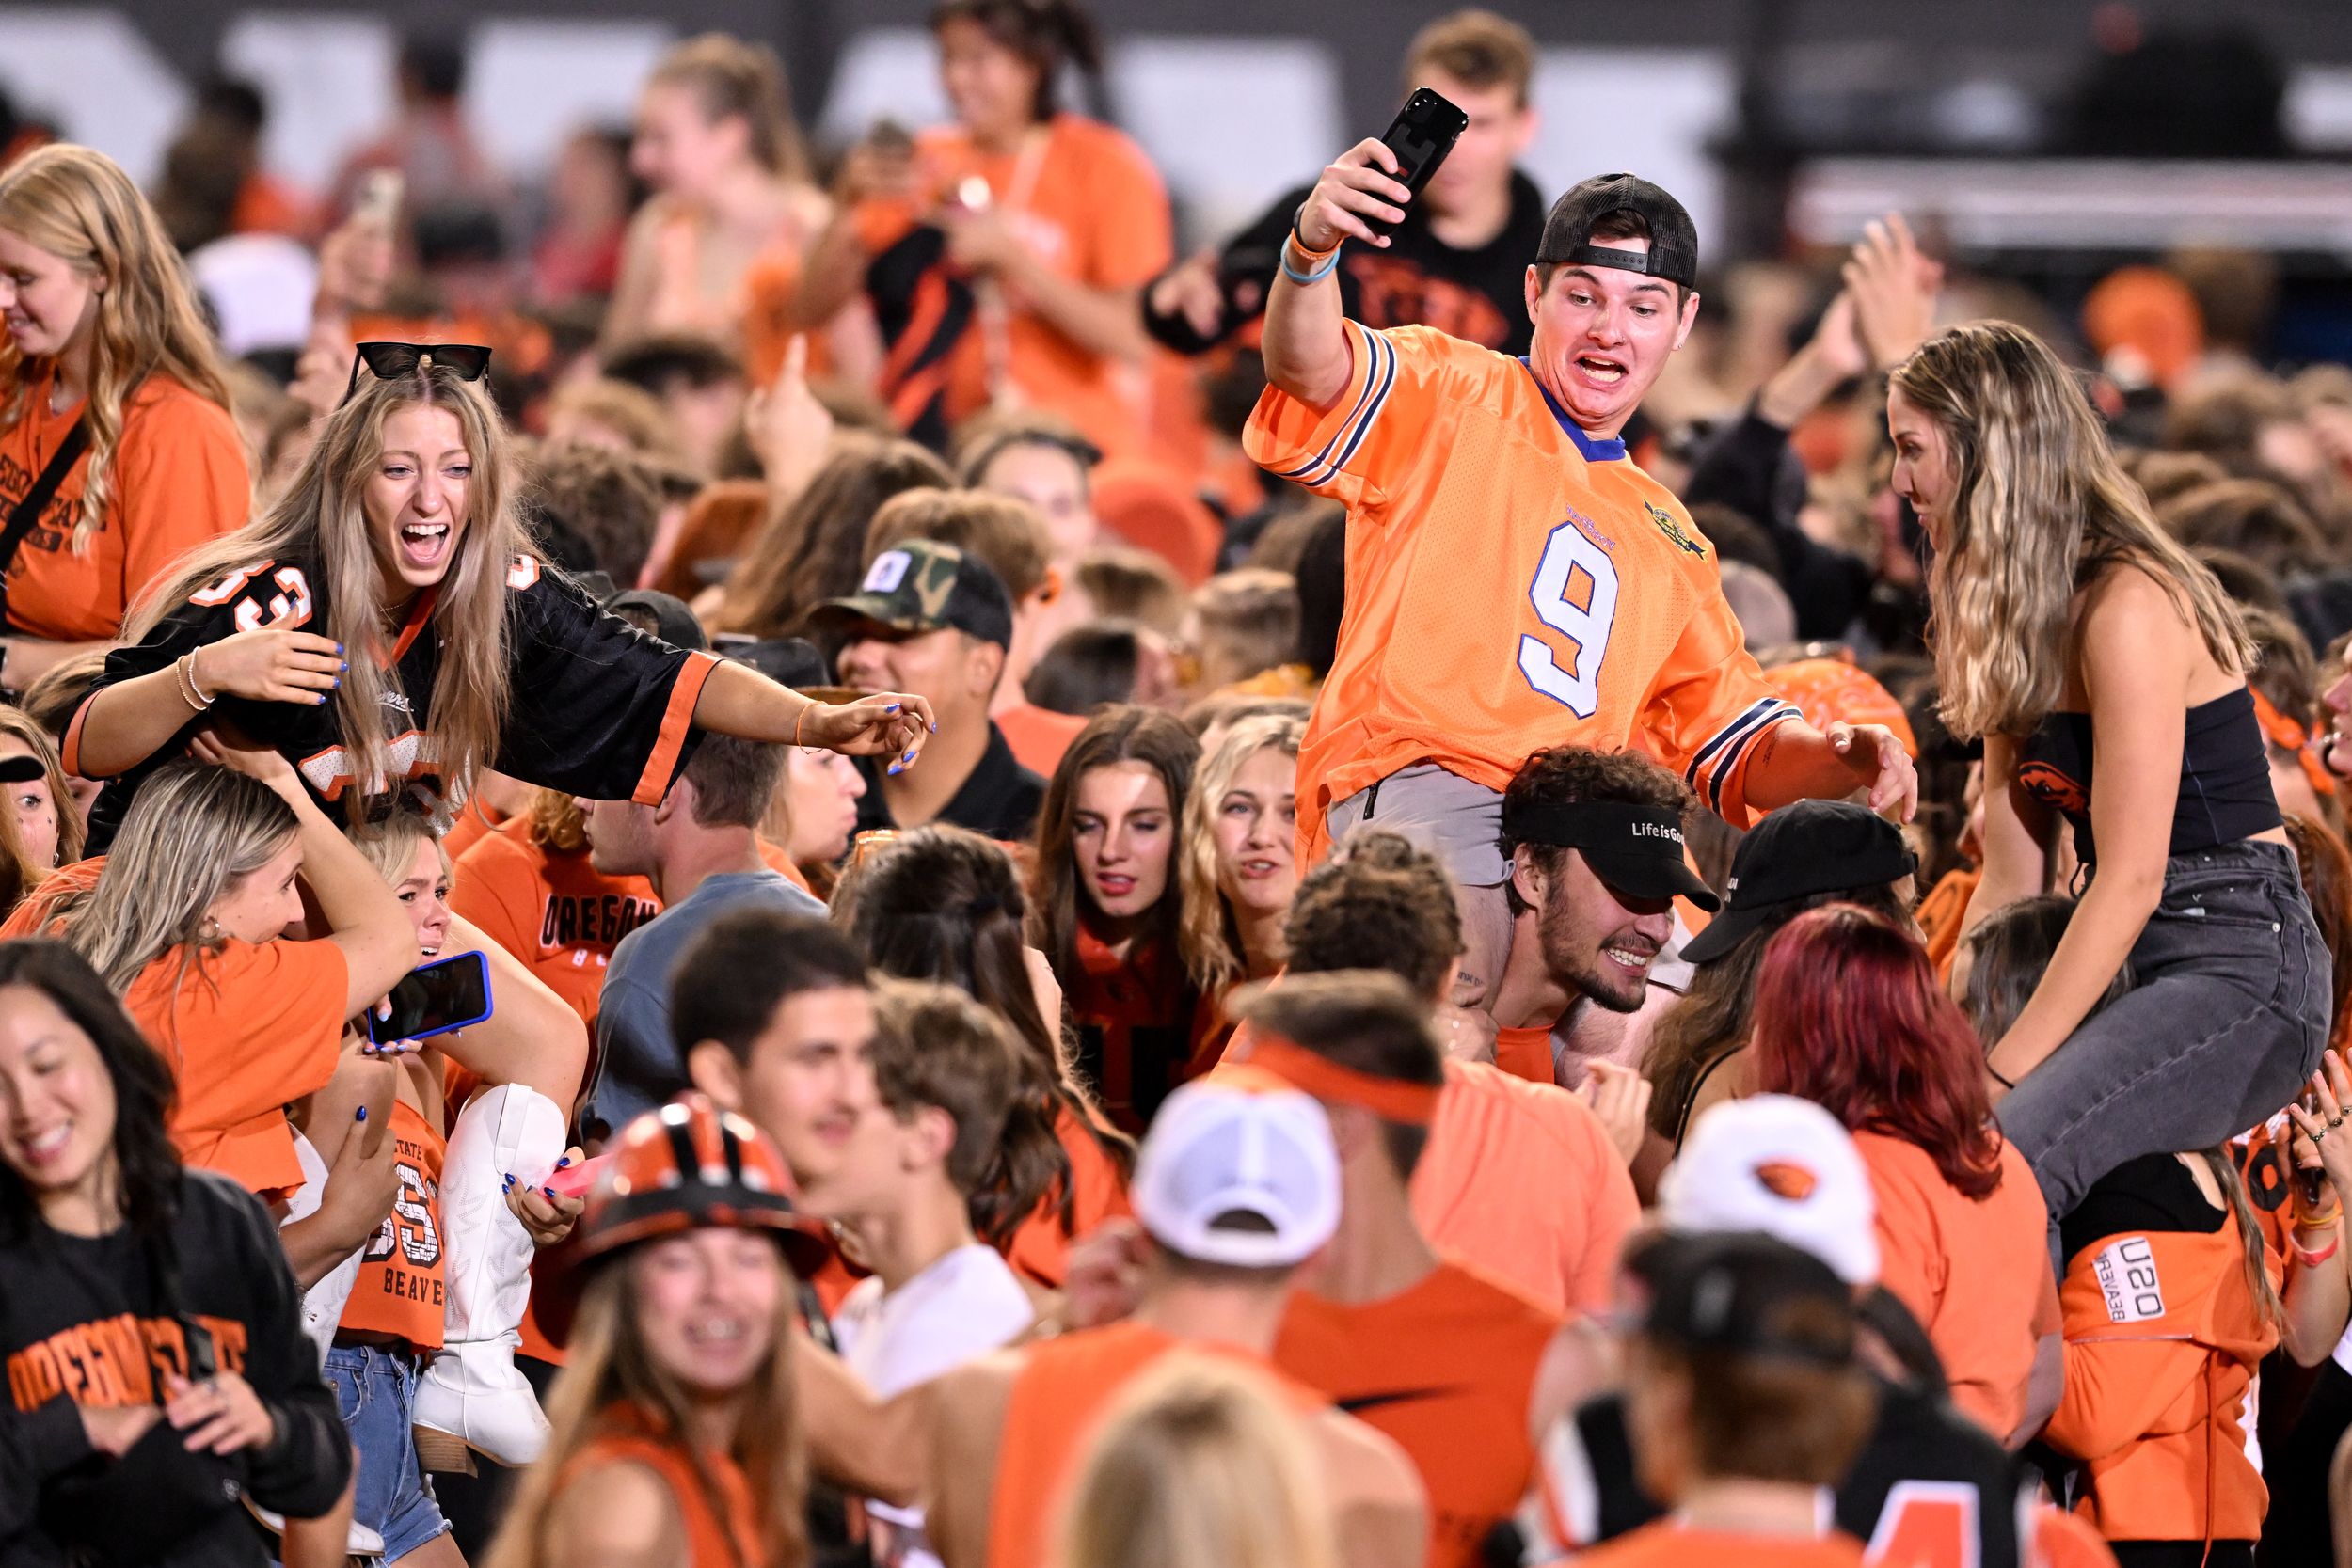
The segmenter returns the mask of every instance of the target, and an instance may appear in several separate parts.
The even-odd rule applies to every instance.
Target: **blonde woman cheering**
[[[56,144],[31,152],[0,174],[0,477],[1,685],[20,691],[60,661],[118,637],[130,605],[181,555],[244,524],[250,505],[249,479],[220,357],[183,268],[156,214],[119,165],[88,148]]]
[[[1930,581],[1943,717],[1954,735],[1985,739],[1984,877],[1969,907],[1969,925],[2045,888],[2048,832],[2059,817],[2071,824],[2087,887],[2039,987],[1988,1056],[2003,1128],[2032,1164],[2056,1221],[2101,1177],[2131,1158],[2217,1146],[2285,1106],[2318,1064],[2329,1018],[2329,966],[2282,828],[2247,678],[2253,653],[2235,610],[2209,573],[2158,529],[2138,488],[2119,468],[2093,409],[2065,365],[2033,334],[2005,323],[1958,326],[1928,341],[1894,372],[1887,403],[1896,489],[1913,504],[1937,554]],[[2127,963],[2132,989],[2090,1017]]]
[[[298,477],[266,515],[182,562],[135,613],[128,637],[69,726],[64,751],[68,771],[112,780],[92,811],[92,848],[103,847],[141,780],[198,724],[217,717],[294,762],[312,795],[348,819],[377,815],[386,797],[410,793],[439,812],[462,800],[481,768],[589,799],[660,801],[703,729],[751,739],[892,755],[892,770],[913,763],[931,726],[925,700],[884,693],[847,705],[818,704],[736,663],[670,647],[605,613],[586,591],[531,554],[516,508],[513,443],[483,387],[490,351],[474,345],[360,343],[347,398],[327,419]]]

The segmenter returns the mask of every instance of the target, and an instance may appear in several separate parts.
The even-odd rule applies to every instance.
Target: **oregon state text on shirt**
[[[157,1374],[186,1378],[189,1365],[184,1333],[176,1319],[136,1317],[129,1313],[65,1328],[10,1355],[8,1368],[10,1395],[18,1412],[30,1412],[63,1392],[78,1405],[93,1407],[138,1406],[155,1403]],[[242,1374],[247,1340],[245,1323],[196,1314],[196,1321],[213,1336],[217,1368]]]

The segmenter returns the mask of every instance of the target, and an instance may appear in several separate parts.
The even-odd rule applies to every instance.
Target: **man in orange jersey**
[[[1249,1069],[1229,1069],[1180,1088],[1165,1103],[1140,1151],[1132,1196],[1147,1235],[1141,1292],[1132,1318],[988,1356],[947,1374],[935,1386],[925,1513],[932,1544],[946,1568],[1045,1568],[1054,1523],[1088,1441],[1122,1386],[1170,1351],[1183,1346],[1263,1365],[1270,1356],[1295,1274],[1330,1238],[1339,1222],[1341,1180],[1327,1117],[1311,1100]],[[1428,1533],[1426,1503],[1410,1464],[1391,1441],[1283,1379],[1294,1410],[1315,1447],[1346,1568],[1422,1564]]]
[[[1642,1302],[1628,1348],[1626,1418],[1641,1485],[1675,1512],[1574,1559],[1586,1568],[1863,1568],[1863,1544],[1830,1526],[1822,1492],[1844,1473],[1869,1429],[1875,1398],[1856,1354],[1857,1319],[1850,1288],[1826,1262],[1779,1240],[1754,1233],[1652,1237],[1632,1251],[1627,1265]]]
[[[1430,1133],[1444,1081],[1439,1050],[1421,999],[1393,974],[1356,970],[1289,977],[1243,1000],[1238,1014],[1249,1026],[1247,1062],[1316,1098],[1328,1117],[1342,1168],[1341,1223],[1328,1248],[1303,1272],[1275,1347],[1275,1366],[1397,1441],[1414,1463],[1431,1497],[1431,1568],[1471,1568],[1486,1560],[1488,1535],[1510,1521],[1536,1474],[1537,1444],[1576,1396],[1601,1383],[1609,1346],[1588,1323],[1571,1325],[1502,1284],[1438,1254],[1415,1222],[1408,1184]]]
[[[1460,999],[1484,999],[1498,981],[1510,937],[1506,864],[1496,849],[1501,790],[1528,752],[1564,740],[1611,750],[1638,745],[1674,768],[1708,807],[1737,826],[1793,799],[1868,792],[1872,807],[1908,816],[1917,794],[1912,763],[1883,726],[1811,727],[1765,681],[1723,595],[1716,562],[1678,500],[1628,460],[1620,432],[1696,319],[1697,235],[1685,209],[1659,186],[1622,173],[1584,181],[1553,204],[1523,286],[1533,334],[1529,355],[1518,359],[1420,325],[1375,333],[1344,319],[1334,274],[1343,241],[1389,248],[1375,230],[1406,215],[1396,157],[1380,139],[1365,139],[1328,166],[1295,217],[1269,298],[1262,342],[1269,383],[1244,436],[1247,452],[1268,470],[1347,505],[1347,617],[1299,759],[1302,865],[1359,819],[1409,827],[1433,841],[1461,894],[1467,940]]]
[[[1517,1290],[1555,1314],[1601,1311],[1613,1303],[1621,1244],[1640,1219],[1638,1197],[1627,1169],[1597,1115],[1576,1096],[1551,1084],[1528,1082],[1484,1061],[1465,1060],[1450,1042],[1437,1114],[1411,1180],[1412,1215],[1431,1246]],[[1299,884],[1284,931],[1289,974],[1373,968],[1398,975],[1436,1015],[1442,1037],[1470,1019],[1484,1017],[1445,1002],[1461,944],[1459,916],[1437,860],[1397,833],[1359,828]]]
[[[1508,961],[1489,1003],[1498,1026],[1497,1059],[1506,1069],[1539,1082],[1555,1082],[1555,1037],[1566,1036],[1580,1011],[1634,1014],[1648,1001],[1652,970],[1675,934],[1674,899],[1680,895],[1711,913],[1721,902],[1685,862],[1681,822],[1691,796],[1675,776],[1636,752],[1601,752],[1565,744],[1536,752],[1516,770],[1501,801],[1499,854],[1508,872],[1503,890],[1513,925]]]

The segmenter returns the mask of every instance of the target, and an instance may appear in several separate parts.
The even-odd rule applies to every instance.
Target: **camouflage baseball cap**
[[[951,628],[1009,649],[1012,626],[1012,606],[1009,592],[997,575],[979,558],[940,542],[910,539],[883,552],[872,562],[857,594],[818,603],[805,616],[812,629],[835,634],[854,634],[862,626],[878,626],[907,636]]]

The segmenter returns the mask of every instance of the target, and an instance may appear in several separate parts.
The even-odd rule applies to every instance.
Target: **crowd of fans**
[[[1162,182],[1131,139],[1060,101],[1100,60],[1075,0],[941,0],[930,25],[953,123],[811,149],[771,51],[717,34],[676,44],[644,82],[633,128],[581,130],[541,193],[520,193],[457,115],[464,53],[422,40],[403,52],[399,117],[313,196],[262,166],[260,96],[215,84],[145,194],[103,154],[27,133],[0,158],[0,1561],[40,1563],[1336,1568],[1548,1564],[2305,1564],[2352,1560],[2352,372],[2271,363],[2261,258],[2189,252],[2115,273],[2072,316],[1883,219],[1848,254],[1715,266],[1671,195],[1611,174],[1549,201],[1527,176],[1534,46],[1485,11],[1433,20],[1402,64],[1469,119],[1439,173],[1409,201],[1385,148],[1362,142],[1230,240],[1179,258]],[[470,955],[486,995],[404,1038],[412,971]]]

